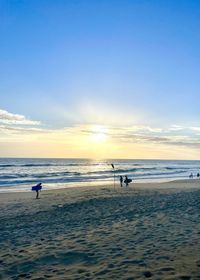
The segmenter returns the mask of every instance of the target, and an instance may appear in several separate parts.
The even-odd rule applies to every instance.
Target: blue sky
[[[18,114],[34,122],[40,122],[42,129],[56,130],[74,126],[95,125],[114,127],[151,127],[157,129],[170,130],[172,136],[176,130],[170,129],[175,126],[186,127],[183,136],[188,135],[194,139],[198,138],[191,127],[198,127],[200,121],[199,106],[200,98],[199,87],[200,59],[199,55],[200,33],[200,2],[192,0],[157,1],[111,0],[92,1],[78,0],[61,1],[45,0],[14,1],[2,0],[0,4],[0,103],[0,109],[14,115]]]

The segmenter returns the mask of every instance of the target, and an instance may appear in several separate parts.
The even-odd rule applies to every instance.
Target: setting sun
[[[107,133],[108,131],[105,127],[101,126],[96,126],[92,129],[91,136],[91,140],[96,143],[102,143],[106,142],[106,141],[108,137]]]

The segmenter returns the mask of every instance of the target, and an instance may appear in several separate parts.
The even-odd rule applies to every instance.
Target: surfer
[[[36,191],[36,199],[39,199],[39,191],[41,191],[42,187],[42,183],[38,183],[38,184],[32,187],[32,191]]]
[[[125,178],[124,182],[126,185],[127,188],[128,186],[128,185],[132,180],[130,178],[129,180],[127,176],[125,176]]]

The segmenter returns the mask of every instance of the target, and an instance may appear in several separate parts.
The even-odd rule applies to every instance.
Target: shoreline
[[[191,179],[181,179],[179,178],[174,180],[170,178],[171,179],[167,179],[152,181],[147,181],[143,180],[138,182],[138,180],[133,180],[133,182],[129,184],[129,188],[132,187],[142,187],[147,186],[147,188],[150,187],[159,187],[157,186],[164,187],[166,184],[166,187],[170,187],[172,183],[177,185],[182,184],[186,187],[189,183],[196,188],[199,185],[200,188],[200,179],[195,178]],[[66,189],[77,188],[85,188],[90,187],[88,188],[102,187],[106,186],[109,187],[113,187],[114,189],[114,185],[112,181],[101,181],[99,182],[93,182],[73,183],[65,184],[59,183],[58,182],[57,187],[45,187],[45,183],[44,182],[42,192],[47,192]],[[27,193],[32,192],[31,189],[31,185],[30,187],[26,189],[22,188],[17,189],[17,187],[13,187],[8,186],[9,190],[5,187],[1,187],[0,190],[0,194],[22,193]],[[115,186],[117,188],[121,188],[118,181],[116,181]],[[123,188],[126,188],[124,184]],[[56,184],[52,184],[50,185],[54,185]]]
[[[0,193],[7,192],[20,192],[29,191],[33,185],[37,185],[40,181],[43,185],[43,188],[48,190],[62,188],[67,188],[77,186],[86,187],[84,186],[107,185],[112,184],[114,175],[116,179],[116,186],[119,182],[119,176],[127,176],[135,183],[154,183],[167,182],[177,180],[188,179],[190,174],[193,173],[195,180],[199,171],[200,161],[184,161],[168,160],[164,161],[160,160],[112,160],[66,159],[36,159],[1,159],[0,170],[1,168],[2,173],[0,177]],[[114,169],[112,168],[112,164],[114,164]]]

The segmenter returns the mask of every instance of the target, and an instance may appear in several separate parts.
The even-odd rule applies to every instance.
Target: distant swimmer
[[[120,186],[123,187],[123,178],[124,177],[120,176]]]

